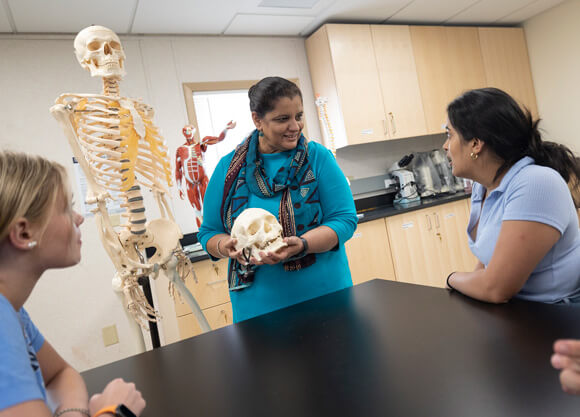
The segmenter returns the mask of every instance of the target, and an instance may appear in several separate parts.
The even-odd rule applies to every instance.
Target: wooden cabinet
[[[373,279],[378,278],[390,280],[395,280],[395,275],[385,223],[383,218],[359,224],[352,238],[346,242],[345,246],[354,285]]]
[[[315,94],[319,94],[327,99],[327,110],[330,123],[334,131],[336,147],[385,140],[386,120],[384,111],[370,29],[369,25],[329,25],[324,26],[306,40],[306,48]]]
[[[346,24],[326,24],[306,40],[306,49],[314,92],[326,98],[328,118],[334,131],[336,147],[443,132],[446,119],[446,107],[453,99],[466,90],[488,86],[493,86],[506,90],[536,114],[537,110],[525,40],[522,28],[495,28]]]
[[[472,270],[476,263],[476,259],[471,253],[468,246],[466,232],[468,213],[464,200],[454,202],[385,218],[397,281],[440,287],[444,287],[446,278],[449,273],[456,270]]]
[[[446,107],[452,100],[465,90],[485,87],[485,76],[480,49],[477,27],[412,26],[410,29],[418,77],[427,127],[427,133],[431,134],[444,132],[444,126],[446,122]]]
[[[524,32],[522,28],[479,28],[479,37],[487,86],[500,88],[510,94],[522,105],[528,108],[534,117],[538,117],[537,107]]]
[[[379,76],[380,90],[382,92],[384,116],[386,120],[387,134],[387,139],[395,139],[423,135],[426,131],[426,124],[412,44],[409,26],[371,25],[372,42]]]
[[[227,269],[228,263],[225,258],[213,263],[210,259],[193,263],[192,267],[193,269],[192,273],[186,280],[186,285],[197,301],[212,329],[225,326],[232,323],[232,312],[227,281]],[[199,326],[190,309],[188,304],[177,296],[175,300],[175,308],[178,319],[178,325],[181,338],[187,338],[201,333]]]

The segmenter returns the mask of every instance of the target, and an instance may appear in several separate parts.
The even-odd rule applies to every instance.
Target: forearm
[[[206,247],[207,252],[216,258],[222,258],[226,257],[227,252],[223,246],[222,239],[229,238],[229,234],[221,233],[214,236],[208,240]],[[218,249],[218,244],[220,245]]]
[[[301,237],[306,239],[308,243],[308,253],[319,253],[326,252],[334,248],[339,242],[338,237],[335,231],[329,227],[325,226],[320,226],[307,232],[300,236]]]
[[[46,386],[49,403],[54,412],[70,408],[88,409],[88,395],[85,383],[80,374],[70,366],[68,366],[53,377]],[[63,417],[86,417],[86,414],[71,411],[64,414]]]
[[[489,277],[485,268],[481,268],[471,272],[456,272],[451,275],[448,280],[448,283],[450,287],[470,297],[483,301],[493,303],[500,303],[507,302],[511,296],[506,296],[498,285],[495,285],[493,281]]]

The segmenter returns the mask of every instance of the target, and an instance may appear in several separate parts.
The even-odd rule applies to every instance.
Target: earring
[[[259,131],[258,134],[259,137],[263,137],[264,135],[265,134],[261,131]]]
[[[27,246],[28,246],[29,249],[31,249],[35,248],[38,244],[38,242],[36,241],[33,241],[29,242]]]
[[[477,154],[473,152],[471,152],[470,156],[472,160],[476,160],[478,158],[478,154]]]

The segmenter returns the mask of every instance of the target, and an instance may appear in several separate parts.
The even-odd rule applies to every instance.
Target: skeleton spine
[[[145,209],[143,203],[143,198],[139,186],[135,185],[128,190],[124,195],[127,205],[127,211],[129,219],[129,228],[132,234],[137,235],[143,234],[146,230],[146,220]]]

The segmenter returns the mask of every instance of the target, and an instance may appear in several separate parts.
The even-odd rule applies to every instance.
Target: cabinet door
[[[219,305],[203,310],[203,312],[212,330],[214,330],[232,324],[233,318],[231,303],[230,302]],[[178,318],[178,329],[182,340],[202,333],[198,323],[193,314],[188,314]]]
[[[196,300],[202,310],[210,307],[229,302],[229,292],[227,282],[227,269],[228,263],[227,259],[222,259],[217,262],[214,262],[208,259],[203,261],[196,262],[192,264],[193,271],[186,280],[186,285]],[[180,316],[191,313],[190,306],[176,294],[175,302],[176,316]]]
[[[538,116],[537,107],[525,37],[523,29],[519,28],[479,28],[479,36],[487,86],[499,88],[505,91],[530,110],[536,119]]]
[[[451,101],[465,90],[484,87],[485,83],[485,78],[477,28],[473,27],[452,27],[412,26],[410,30],[426,122],[428,133],[440,133],[444,131],[443,127],[446,121],[446,107]]]
[[[391,280],[395,280],[395,275],[387,233],[383,218],[360,224],[359,224],[352,238],[346,242],[345,247],[348,258],[353,284],[358,284],[376,278]]]
[[[439,255],[441,245],[434,232],[434,222],[431,217],[431,209],[424,209],[390,217],[385,219],[387,226],[388,234],[397,281],[433,286],[442,287],[446,276],[442,278],[443,272],[442,262]]]
[[[435,207],[438,209],[433,213],[436,237],[440,239],[443,245],[443,249],[441,257],[444,270],[443,270],[445,277],[450,273],[454,271],[471,271],[476,267],[477,260],[468,247],[467,227],[469,216],[466,203],[462,200]]]
[[[344,120],[347,140],[350,145],[385,140],[386,120],[384,112],[376,62],[369,25],[326,25],[334,70],[336,87]]]
[[[405,26],[371,25],[372,36],[383,99],[385,115],[388,125],[389,139],[393,139],[423,135],[427,134],[425,119],[419,86],[409,27]]]

